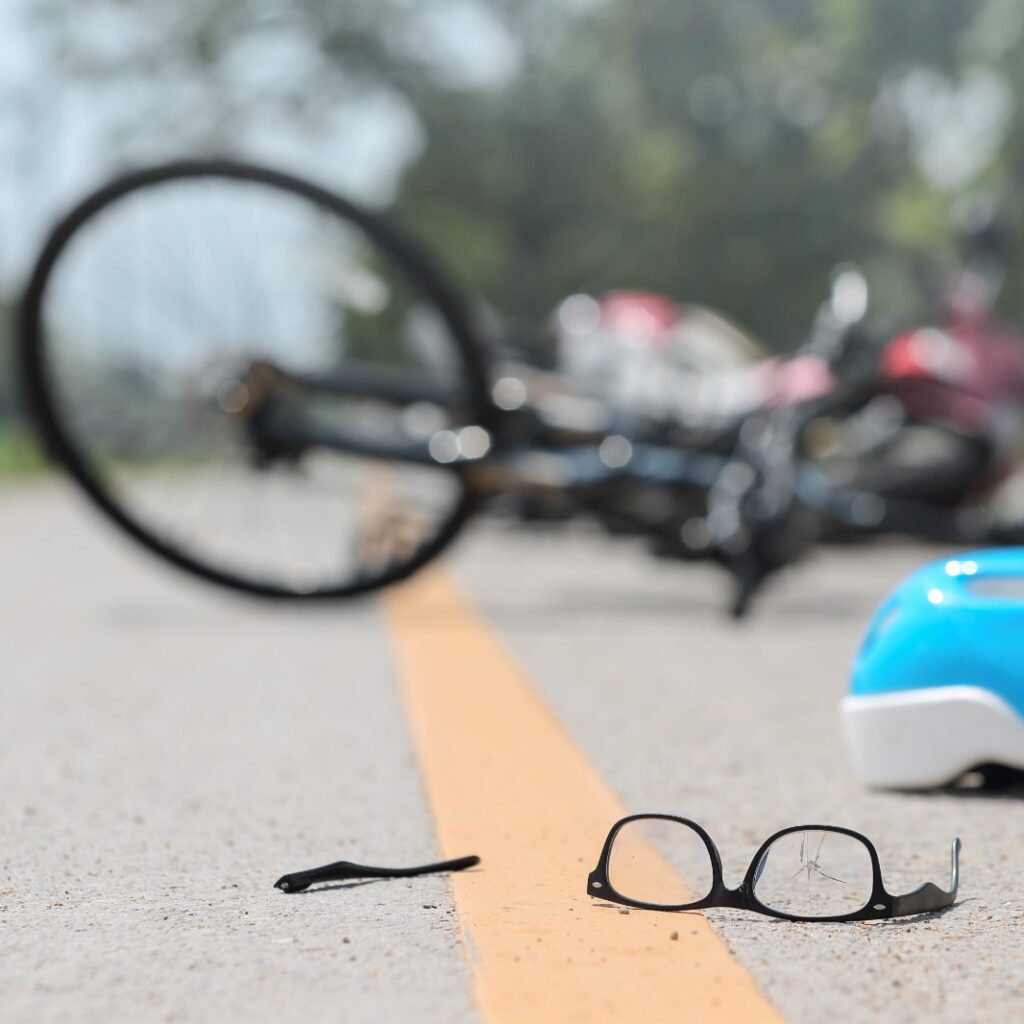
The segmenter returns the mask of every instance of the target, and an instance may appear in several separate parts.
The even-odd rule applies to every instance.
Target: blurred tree
[[[881,0],[560,0],[293,0],[214,0],[36,0],[64,67],[94,80],[146,83],[154,100],[144,120],[165,135],[177,127],[183,146],[204,141],[224,146],[255,112],[274,107],[316,132],[339,106],[391,95],[413,110],[424,137],[394,201],[394,215],[428,241],[462,284],[502,311],[536,324],[568,291],[630,285],[654,288],[717,306],[783,348],[799,342],[836,261],[853,258],[866,263],[882,306],[895,311],[917,302],[917,267],[947,244],[949,209],[976,189],[1004,194],[1013,213],[1022,203],[1005,185],[1024,169],[1023,112],[1012,99],[1024,89],[1021,6],[1013,0],[919,0],[898,4]]]
[[[645,0],[643,6],[613,0],[593,7],[558,47],[527,54],[515,85],[497,92],[449,97],[420,106],[429,139],[424,154],[407,175],[397,205],[398,216],[444,243],[460,274],[501,306],[536,318],[570,290],[625,285],[648,286],[720,307],[784,347],[798,342],[836,261],[852,258],[884,266],[887,306],[907,301],[893,285],[892,267],[944,239],[946,198],[924,179],[902,109],[884,110],[884,95],[909,68],[928,69],[944,79],[957,73],[957,47],[975,9],[967,3],[895,6],[879,0],[776,0],[770,5],[741,0],[707,4],[682,0]]]
[[[20,476],[38,469],[41,465],[41,456],[24,427],[17,423],[19,405],[14,386],[13,364],[14,360],[14,303],[0,295],[0,485],[9,476]]]
[[[14,415],[15,398],[13,392],[13,306],[0,295],[0,423]]]

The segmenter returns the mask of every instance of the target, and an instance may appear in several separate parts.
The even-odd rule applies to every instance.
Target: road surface
[[[496,963],[465,927],[477,881],[439,877],[339,885],[288,897],[271,888],[277,875],[337,859],[400,865],[429,861],[441,853],[449,806],[472,826],[472,805],[437,775],[441,760],[461,750],[458,722],[433,727],[431,755],[417,735],[396,617],[379,601],[307,611],[249,603],[190,582],[121,540],[61,483],[47,480],[0,489],[3,584],[0,588],[0,784],[0,1016],[5,1022],[151,1020],[487,1022],[512,1017],[480,994],[512,964]],[[916,795],[871,793],[851,775],[839,740],[836,709],[866,617],[891,585],[936,550],[899,543],[829,551],[792,570],[765,594],[751,621],[737,627],[724,614],[726,583],[713,569],[653,562],[636,546],[583,532],[515,532],[491,524],[473,532],[444,564],[476,624],[493,633],[492,655],[522,675],[521,694],[553,714],[578,777],[627,809],[675,812],[700,821],[720,845],[727,883],[735,886],[760,840],[785,825],[818,820],[853,827],[874,838],[892,891],[947,877],[950,838],[963,837],[961,899],[943,915],[860,925],[790,924],[732,911],[710,911],[706,939],[693,915],[617,915],[580,895],[601,844],[568,829],[559,841],[580,844],[578,891],[540,907],[522,878],[488,876],[507,888],[506,904],[487,911],[499,926],[504,913],[531,912],[541,933],[569,908],[609,944],[602,970],[627,993],[646,962],[618,956],[617,932],[656,917],[665,942],[716,942],[767,1007],[791,1022],[1015,1020],[1024,1004],[1024,791]],[[493,797],[529,829],[531,799],[551,808],[570,798],[568,777],[554,776],[530,797],[513,786]],[[480,834],[481,873],[521,855],[526,836]],[[705,985],[696,960],[677,989],[679,1020]],[[555,969],[538,943],[510,978]],[[439,653],[436,673],[463,657],[458,641]]]

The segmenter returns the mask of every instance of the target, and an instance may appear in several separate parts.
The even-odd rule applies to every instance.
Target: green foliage
[[[610,1],[591,8],[557,47],[536,55],[509,87],[488,93],[436,98],[420,106],[430,142],[406,178],[395,212],[432,241],[462,280],[501,308],[538,318],[569,291],[633,284],[719,306],[782,347],[798,342],[836,261],[853,258],[890,274],[892,262],[908,262],[945,241],[948,199],[924,182],[905,125],[881,125],[880,88],[914,66],[956,77],[959,43],[977,8],[968,3],[895,5],[878,0],[777,0],[770,5],[739,0],[710,4],[689,0]]]
[[[15,404],[14,383],[13,324],[14,316],[12,304],[0,297],[0,423],[13,417]]]
[[[9,479],[21,478],[43,472],[45,463],[36,443],[24,427],[16,423],[5,423],[0,420],[0,484]]]
[[[559,0],[298,0],[284,7],[272,0],[195,0],[169,5],[156,0],[39,0],[38,9],[63,44],[57,49],[73,73],[160,81],[177,70],[202,97],[194,136],[224,140],[256,105],[278,104],[315,130],[316,118],[375,92],[404,97],[424,130],[425,145],[406,173],[392,213],[431,246],[463,285],[506,314],[536,324],[568,291],[634,285],[718,306],[782,348],[798,343],[837,260],[856,259],[866,265],[886,306],[914,306],[921,266],[950,249],[949,214],[959,197],[981,190],[1004,201],[1011,215],[1024,223],[1024,202],[1012,186],[1024,171],[1024,114],[1014,95],[1024,88],[1024,7],[1012,0]],[[469,8],[503,32],[516,56],[508,73],[474,86],[458,75],[444,45],[462,31]],[[274,40],[302,40],[313,56],[286,78],[243,88],[237,69],[259,70],[261,48]],[[935,138],[980,123],[1002,102],[1008,107],[1002,121],[935,156]],[[103,11],[120,25],[116,32],[83,31]],[[1012,286],[1007,293],[1008,310],[1024,316],[1024,303]],[[972,87],[988,107],[965,108]]]
[[[20,477],[41,471],[44,464],[42,457],[28,430],[20,421],[14,369],[14,304],[0,297],[0,482],[13,477]]]

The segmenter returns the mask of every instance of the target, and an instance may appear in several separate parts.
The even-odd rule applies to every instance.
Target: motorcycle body
[[[708,344],[701,348],[680,343],[682,307],[663,297],[642,293],[613,293],[599,303],[576,296],[561,305],[558,316],[577,328],[558,340],[571,354],[560,362],[565,381],[600,397],[620,419],[668,423],[680,445],[706,444],[720,453],[731,449],[746,419],[817,406],[825,408],[806,423],[798,453],[817,462],[833,483],[892,498],[953,506],[986,502],[1013,474],[1024,446],[1024,336],[995,321],[987,304],[948,301],[949,310],[937,319],[879,337],[862,328],[863,310],[842,311],[836,294],[823,307],[808,344],[789,357],[770,357],[754,342],[737,345],[733,337],[749,337],[734,329],[716,330],[715,314],[709,314]],[[590,339],[574,317],[584,313]],[[837,276],[856,272],[844,267]]]
[[[949,474],[945,499],[952,502],[975,498],[995,488],[1013,474],[1024,437],[1024,337],[991,320],[971,318],[921,327],[901,333],[887,345],[880,360],[879,377],[882,388],[898,402],[909,424],[928,427],[960,442],[961,456],[956,461],[959,472]]]

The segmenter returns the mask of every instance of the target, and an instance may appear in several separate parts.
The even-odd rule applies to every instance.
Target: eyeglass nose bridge
[[[745,882],[735,889],[730,889],[723,883],[716,902],[716,906],[742,910],[751,910],[753,902],[750,892]]]

